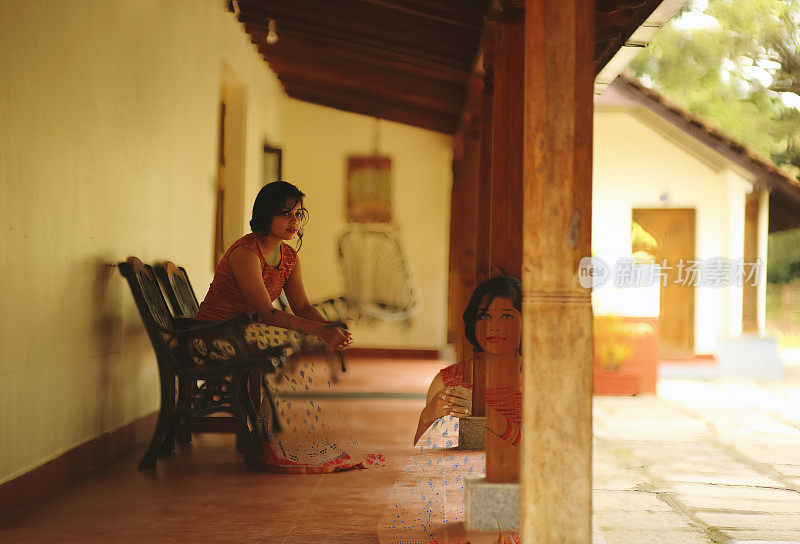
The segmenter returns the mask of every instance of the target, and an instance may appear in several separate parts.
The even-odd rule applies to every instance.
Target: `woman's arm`
[[[287,279],[283,289],[293,313],[297,316],[313,321],[326,323],[328,322],[324,317],[309,301],[304,286],[301,272],[300,261],[298,260],[292,272]]]
[[[470,409],[471,399],[464,398],[455,392],[455,388],[450,387],[446,387],[440,373],[437,374],[429,387],[426,399],[426,405],[421,412],[418,423],[413,442],[415,444],[428,428],[437,420],[447,415],[452,415],[458,417],[469,415]]]
[[[508,416],[505,416],[497,412],[487,405],[487,427],[488,431],[504,441],[514,446],[518,445],[521,439],[521,426],[512,421]],[[489,423],[490,421],[495,422],[504,422],[497,428],[493,428]]]
[[[230,263],[235,277],[245,299],[257,312],[261,321],[268,325],[291,329],[307,334],[317,335],[330,345],[337,347],[344,344],[347,337],[341,329],[334,327],[327,327],[326,323],[307,319],[273,308],[272,303],[263,281],[260,261],[257,255],[251,250],[242,246],[233,250],[229,255]]]

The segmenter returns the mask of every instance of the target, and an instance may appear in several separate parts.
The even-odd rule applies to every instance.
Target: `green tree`
[[[674,101],[713,124],[794,174],[800,173],[800,36],[800,0],[693,0],[668,25],[657,34],[650,44],[630,65],[635,75],[647,81]]]
[[[775,233],[769,236],[768,246],[767,281],[770,283],[786,283],[795,278],[800,278],[800,230],[795,230],[791,231]]]

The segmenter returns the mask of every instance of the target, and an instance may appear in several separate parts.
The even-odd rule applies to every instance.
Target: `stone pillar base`
[[[465,523],[467,531],[496,531],[498,527],[498,520],[503,531],[519,529],[519,505],[520,485],[516,483],[494,483],[486,482],[485,478],[480,478],[467,478],[465,488]]]
[[[485,451],[486,425],[486,417],[478,416],[472,416],[468,417],[463,417],[459,418],[458,435],[458,449],[472,451]]]

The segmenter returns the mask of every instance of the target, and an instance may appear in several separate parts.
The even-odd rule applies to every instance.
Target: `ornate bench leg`
[[[160,455],[173,455],[175,448],[175,440],[179,415],[176,409],[175,397],[176,395],[176,376],[170,372],[166,379],[162,379],[161,389],[162,403],[166,400],[168,407],[168,412],[170,415],[166,430],[159,452]]]
[[[155,470],[159,453],[164,451],[166,439],[172,425],[175,416],[174,411],[174,393],[170,397],[169,378],[164,375],[164,371],[160,369],[161,379],[161,404],[156,426],[154,430],[152,439],[150,444],[138,467],[141,470]]]
[[[261,466],[260,457],[261,450],[260,445],[256,438],[256,422],[254,418],[252,421],[252,430],[248,423],[249,415],[245,403],[250,402],[248,383],[249,372],[247,373],[232,376],[232,381],[231,402],[233,410],[233,416],[240,429],[239,436],[241,439],[245,457],[245,464],[247,468],[258,468]],[[251,405],[250,410],[254,412]]]
[[[192,436],[191,427],[192,423],[191,410],[191,402],[194,395],[194,390],[196,383],[192,380],[179,378],[178,403],[181,414],[178,423],[176,438],[177,442],[181,444],[187,445],[192,443]]]

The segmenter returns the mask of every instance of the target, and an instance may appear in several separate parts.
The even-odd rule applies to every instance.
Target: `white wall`
[[[420,311],[408,329],[396,323],[387,323],[371,326],[356,325],[353,330],[356,347],[439,349],[445,344],[450,196],[451,185],[452,139],[447,135],[381,120],[381,152],[392,158],[392,179],[393,221],[400,234],[410,271],[416,281],[420,296]],[[306,288],[312,300],[342,294],[343,285],[336,252],[338,238],[347,226],[345,202],[346,160],[349,155],[369,155],[372,151],[374,122],[372,118],[290,99],[285,104],[284,145],[284,178],[298,185],[307,195],[306,206],[311,213],[300,255]]]
[[[743,254],[744,210],[745,195],[753,187],[742,174],[724,166],[724,162],[688,136],[678,134],[657,116],[632,108],[598,106],[595,113],[592,253],[611,265],[619,258],[631,256],[631,209],[636,208],[692,208],[696,209],[695,259],[707,259],[716,257],[741,258]],[[716,350],[718,336],[739,334],[741,330],[741,288],[697,287],[695,291],[695,353],[711,353]],[[595,302],[606,295],[601,288],[596,290]],[[603,299],[600,304],[605,307],[614,306]],[[665,203],[659,199],[662,194],[669,195]]]
[[[5,481],[93,437],[156,410],[158,403],[157,374],[154,356],[126,285],[113,264],[133,254],[148,262],[169,258],[187,267],[201,297],[210,281],[217,149],[218,106],[224,64],[246,90],[244,192],[251,195],[259,184],[263,141],[279,142],[281,89],[234,17],[226,12],[222,0],[115,0],[111,2],[33,0],[24,2],[4,2],[0,26],[0,71],[3,75],[0,142],[0,254],[4,258],[0,295],[4,308],[0,320],[0,482]]]

